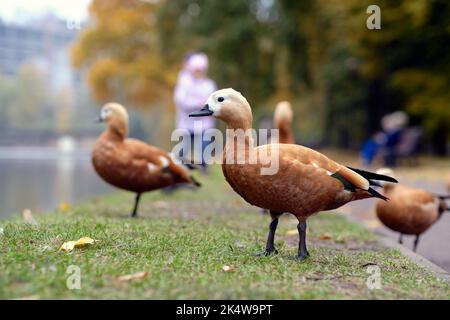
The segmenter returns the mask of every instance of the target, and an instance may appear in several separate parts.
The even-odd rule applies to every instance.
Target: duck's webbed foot
[[[278,254],[278,250],[277,250],[274,248],[270,249],[266,248],[263,252],[257,253],[256,256],[260,257],[273,255],[274,254]]]
[[[310,255],[307,249],[306,244],[306,230],[307,228],[306,221],[300,221],[297,227],[299,234],[299,242],[298,255],[297,260],[302,261],[309,257]]]

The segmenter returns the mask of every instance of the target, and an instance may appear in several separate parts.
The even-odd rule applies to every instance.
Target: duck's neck
[[[283,127],[279,127],[279,139],[280,143],[283,143],[287,141],[292,141],[293,139],[293,134],[289,127],[287,128]]]
[[[248,159],[249,150],[254,147],[253,133],[251,120],[249,122],[238,125],[234,122],[233,125],[228,124],[227,127],[226,138],[226,142],[225,149],[223,155],[224,159],[224,163],[229,164],[233,164],[246,162]]]
[[[122,141],[126,138],[128,133],[126,128],[122,127],[112,126],[108,126],[108,127],[105,132],[105,134],[108,138],[109,140],[116,141]]]

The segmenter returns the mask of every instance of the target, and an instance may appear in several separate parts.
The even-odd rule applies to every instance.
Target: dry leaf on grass
[[[148,272],[137,272],[137,273],[126,275],[116,277],[116,280],[122,282],[124,282],[134,280],[140,280],[145,278],[148,276]]]
[[[380,227],[381,225],[379,221],[375,219],[371,219],[371,220],[364,221],[364,225],[370,229],[376,229]]]
[[[65,213],[69,211],[70,211],[71,207],[71,205],[69,203],[65,202],[61,202],[58,206],[58,210],[61,212]]]
[[[0,227],[0,236],[4,235],[4,228]]]
[[[324,233],[320,235],[319,238],[321,240],[331,240],[332,238],[331,234],[327,233]]]
[[[286,235],[298,235],[298,230],[296,229],[291,229],[293,230],[288,230],[286,233]]]
[[[62,244],[59,250],[61,251],[68,252],[72,251],[74,248],[78,248],[83,247],[87,245],[93,244],[95,241],[95,240],[89,237],[83,237],[76,241],[69,241]]]
[[[33,225],[38,225],[38,223],[34,218],[30,209],[26,209],[24,210],[23,211],[23,218],[26,223]]]
[[[237,248],[242,249],[246,247],[247,246],[243,243],[239,241],[236,241],[235,244]]]
[[[232,265],[233,266],[224,265],[222,268],[223,271],[226,272],[234,272],[236,271],[236,267]]]

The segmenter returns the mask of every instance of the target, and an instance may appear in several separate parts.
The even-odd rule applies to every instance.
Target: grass
[[[182,190],[170,195],[157,192],[147,194],[143,199],[139,219],[129,219],[128,214],[134,195],[120,192],[73,207],[67,212],[56,212],[34,216],[39,223],[35,226],[24,223],[21,218],[0,221],[3,233],[0,237],[0,298],[77,299],[117,299],[379,299],[450,299],[450,287],[447,282],[437,279],[425,269],[412,262],[397,251],[381,246],[374,235],[335,213],[322,213],[309,220],[308,240],[311,258],[301,263],[294,259],[297,250],[296,219],[283,215],[278,228],[276,242],[280,254],[269,257],[255,257],[254,253],[263,251],[269,219],[257,209],[246,204],[224,183],[220,170],[214,170],[209,177],[199,177],[205,185],[197,192]],[[99,241],[90,246],[67,253],[57,251],[63,242],[77,239],[84,236],[89,236]],[[81,290],[69,290],[66,285],[67,269],[71,265],[79,266],[81,271]],[[369,290],[366,284],[368,278],[367,265],[379,265],[381,272],[381,289]],[[115,277],[144,271],[149,273],[145,279],[121,282]],[[224,265],[231,267],[233,272],[223,272]]]

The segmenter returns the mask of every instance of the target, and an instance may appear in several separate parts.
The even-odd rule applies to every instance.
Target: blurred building
[[[32,107],[30,103],[21,105],[17,102],[17,93],[12,94],[8,104],[0,105],[3,110],[4,120],[0,128],[0,145],[8,145],[22,143],[29,145],[46,143],[56,135],[72,134],[78,137],[91,134],[95,130],[91,120],[97,112],[90,97],[87,86],[83,80],[84,74],[72,66],[70,59],[70,48],[82,30],[81,22],[64,20],[50,14],[37,18],[18,19],[10,22],[0,21],[0,75],[15,86],[25,66],[31,64],[45,82],[45,91],[43,101],[37,102]],[[24,127],[17,122],[31,112],[38,118]],[[13,92],[20,92],[20,87],[13,87]]]
[[[63,82],[66,85],[74,85],[74,82],[79,82],[79,75],[72,68],[68,59],[67,51],[70,45],[75,39],[81,27],[79,24],[62,20],[50,14],[41,18],[30,20],[19,24],[9,23],[5,23],[0,20],[0,73],[13,76],[17,74],[23,64],[27,62],[32,62],[38,65],[47,74],[52,85]]]

